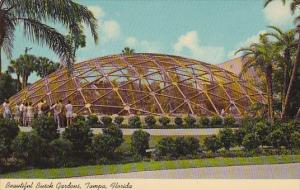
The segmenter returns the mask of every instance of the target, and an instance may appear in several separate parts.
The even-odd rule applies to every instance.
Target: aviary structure
[[[214,65],[182,57],[168,55],[139,53],[131,55],[115,55],[102,57],[86,61],[79,63],[74,66],[75,70],[72,76],[68,76],[66,68],[59,70],[40,80],[18,93],[10,99],[11,107],[22,100],[36,104],[42,99],[46,100],[49,105],[61,100],[65,103],[70,100],[74,106],[75,112],[80,115],[91,114],[111,114],[126,115],[135,114],[146,115],[150,114],[157,115],[169,115],[173,116],[182,114],[205,115],[209,116],[216,115],[220,115],[223,108],[226,113],[230,113],[236,116],[240,116],[249,110],[251,104],[258,103],[266,103],[265,94],[246,81],[240,79],[233,73]]]

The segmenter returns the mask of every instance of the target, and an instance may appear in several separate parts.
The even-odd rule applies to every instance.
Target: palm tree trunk
[[[282,108],[281,110],[285,109],[284,108],[284,104],[287,90],[290,76],[289,75],[289,66],[291,63],[290,53],[288,49],[286,49],[284,55],[285,62],[284,69],[284,75],[282,91],[281,98],[281,104]]]
[[[300,38],[298,41],[297,53],[296,56],[296,60],[293,66],[292,73],[290,79],[288,88],[285,99],[283,106],[282,112],[281,115],[281,119],[284,120],[286,119],[287,111],[289,109],[289,105],[291,97],[291,93],[293,89],[294,84],[296,80],[297,72],[297,70],[300,64]]]
[[[273,106],[274,108],[273,103],[274,105],[273,100],[273,93],[272,76],[272,66],[267,66],[266,71],[267,90],[268,96],[269,106],[268,104],[269,108],[269,119],[273,126],[274,122],[274,111]]]
[[[2,63],[1,50],[1,46],[0,49],[0,75],[2,71]]]

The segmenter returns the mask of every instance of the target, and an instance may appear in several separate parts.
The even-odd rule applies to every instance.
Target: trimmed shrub
[[[129,128],[141,128],[142,122],[141,124],[141,120],[139,116],[133,116],[129,118],[128,123]]]
[[[183,119],[180,117],[176,117],[174,121],[177,127],[181,127],[183,124]]]
[[[115,117],[114,122],[117,126],[121,126],[124,120],[124,117],[120,116],[116,116],[118,117]]]
[[[176,149],[175,140],[171,137],[165,137],[161,139],[156,146],[156,155],[159,157],[166,157],[168,158],[175,157],[177,153],[176,154]]]
[[[159,123],[162,125],[160,126],[167,127],[170,122],[171,121],[169,117],[164,116],[159,118]]]
[[[259,136],[255,133],[248,133],[250,134],[246,134],[242,142],[242,144],[246,150],[252,150],[257,149],[260,145],[261,144],[260,141]]]
[[[42,161],[47,157],[47,153],[46,151],[47,149],[44,141],[40,136],[35,133],[37,132],[24,132],[26,133],[21,133],[16,137],[12,143],[12,148],[14,152],[14,156],[18,159],[20,159],[24,161],[26,165],[33,166],[37,166],[41,165]]]
[[[49,142],[55,139],[59,138],[59,132],[57,128],[57,126],[53,117],[42,116],[33,120],[32,125],[33,130],[36,131],[38,135],[42,138],[46,140],[46,142]]]
[[[102,117],[101,118],[101,122],[102,122],[104,127],[110,127],[112,124],[112,118],[109,116],[104,116]]]
[[[213,126],[217,126],[222,125],[222,121],[223,122],[221,117],[217,116],[213,116],[211,119],[211,125]]]
[[[176,155],[178,156],[195,155],[200,150],[200,146],[199,141],[197,138],[193,137],[178,137],[175,139]]]
[[[224,125],[231,126],[233,126],[234,125],[236,121],[234,117],[231,115],[226,115],[224,118]]]
[[[270,128],[270,126],[266,125],[266,123],[262,121],[261,121],[257,123],[256,122],[254,129],[254,131],[257,135],[258,136],[258,140],[260,141],[262,145],[267,145],[267,143],[266,138],[271,131]]]
[[[11,145],[12,141],[15,139],[19,132],[19,129],[16,122],[14,120],[6,119],[0,119],[0,158],[4,158],[6,159],[10,156],[12,152]]]
[[[218,136],[222,145],[222,147],[223,147],[227,150],[228,150],[234,145],[235,139],[233,132],[233,130],[227,127],[223,128],[225,129],[220,130]]]
[[[112,127],[102,129],[103,135],[104,136],[108,136],[112,137],[111,142],[111,144],[109,144],[113,147],[111,148],[116,148],[122,144],[124,140],[123,138],[123,134],[122,130],[118,127],[114,126],[110,126]]]
[[[89,115],[86,122],[87,122],[87,126],[89,126],[91,128],[100,128],[101,126],[98,119],[97,115]]]
[[[150,134],[146,132],[141,130],[137,130],[136,132],[135,130],[131,137],[131,151],[136,154],[138,154],[142,156],[145,156],[146,154],[146,150],[150,148],[149,147]]]
[[[245,136],[247,133],[245,129],[243,128],[238,128],[240,129],[236,129],[234,132],[235,142],[236,145],[241,146],[242,146],[243,140]]]
[[[196,120],[195,118],[191,116],[188,116],[184,118],[185,124],[186,122],[187,127],[192,128],[195,126]]]
[[[222,147],[222,145],[219,139],[216,135],[211,135],[213,136],[209,136],[204,139],[204,145],[206,148],[206,149],[211,151],[215,153],[216,152]]]
[[[277,149],[286,144],[287,142],[286,137],[285,137],[283,132],[282,129],[277,129],[273,131],[266,137],[266,139],[267,143],[271,145],[275,148]]]
[[[209,118],[207,117],[200,117],[200,122],[202,126],[208,126],[210,121],[209,122]]]
[[[54,166],[59,167],[63,167],[68,166],[69,161],[71,157],[71,153],[73,148],[72,144],[73,143],[68,140],[60,138],[53,140],[50,144],[50,158]]]
[[[299,149],[300,147],[300,132],[296,131],[292,133],[291,136],[291,147],[294,148]]]
[[[154,116],[150,115],[149,115],[145,117],[145,122],[148,127],[150,127],[150,128],[155,126],[156,122],[156,118]]]

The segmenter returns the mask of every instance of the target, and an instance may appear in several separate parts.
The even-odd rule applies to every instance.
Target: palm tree
[[[282,111],[281,115],[281,119],[284,120],[286,117],[292,95],[293,87],[294,89],[297,73],[297,71],[300,65],[300,38],[299,31],[300,25],[298,25],[297,28],[298,28],[297,33],[298,31],[299,38],[297,43],[297,47],[296,58],[295,62],[293,65],[293,67],[287,90],[285,97],[285,101],[284,102]],[[292,12],[292,14],[294,14],[296,9],[299,8],[300,4],[300,1],[298,0],[292,0],[290,6],[290,8]],[[265,3],[265,7],[274,0],[266,0]],[[285,4],[291,1],[286,0],[282,0],[283,4]],[[300,16],[297,16],[295,21],[299,21],[300,20]]]
[[[59,63],[56,63],[49,59],[45,57],[38,57],[36,62],[35,65],[35,71],[39,77],[43,78],[48,75],[55,71],[59,68]]]
[[[244,62],[242,73],[246,72],[249,68],[254,67],[257,69],[261,70],[264,74],[266,79],[267,85],[267,93],[268,105],[269,119],[273,124],[274,122],[274,114],[273,91],[272,76],[274,60],[274,56],[277,52],[277,46],[275,46],[270,42],[268,40],[266,36],[264,35],[260,35],[260,39],[259,43],[254,43],[249,46],[251,47],[243,48],[239,49],[236,53],[243,52],[243,54],[242,58]]]
[[[125,55],[133,55],[135,52],[135,50],[130,48],[131,47],[126,47],[122,50],[122,54]]]
[[[290,30],[286,32],[284,32],[280,29],[278,27],[272,26],[268,26],[274,31],[266,33],[267,36],[271,36],[275,38],[277,40],[276,45],[278,45],[281,50],[280,58],[278,63],[279,67],[279,68],[283,69],[283,84],[281,94],[282,111],[283,107],[290,78],[290,71],[292,67],[292,55],[296,48],[297,44],[296,40],[295,39],[295,30]]]
[[[14,35],[17,25],[21,24],[23,27],[24,35],[30,40],[39,44],[46,44],[65,61],[67,65],[73,64],[71,57],[72,50],[65,37],[54,28],[44,23],[46,22],[62,24],[64,26],[73,33],[77,34],[81,24],[85,24],[89,27],[96,43],[98,38],[97,31],[97,23],[95,18],[91,11],[89,11],[86,7],[71,0],[0,0],[0,53],[2,49],[8,57],[11,58],[13,46]],[[0,62],[0,69],[1,67],[1,60]]]

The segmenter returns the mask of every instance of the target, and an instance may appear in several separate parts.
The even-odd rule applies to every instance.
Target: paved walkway
[[[218,167],[196,168],[186,169],[164,170],[153,171],[135,172],[129,173],[113,174],[92,176],[78,177],[81,178],[87,178],[91,179],[94,178],[98,179],[107,178],[132,178],[155,179],[199,179],[203,178],[226,179],[300,179],[300,163],[296,163],[292,164],[285,164],[263,165],[234,166],[226,167]]]
[[[221,128],[207,128],[203,129],[143,129],[143,130],[148,132],[151,135],[155,136],[159,135],[168,136],[177,136],[200,135],[210,135],[217,134],[220,129]],[[122,129],[123,133],[123,135],[132,135],[133,132],[139,129]],[[32,128],[30,127],[20,127],[20,130],[24,132],[28,132],[32,130]],[[92,128],[94,134],[97,134],[102,132],[102,129],[100,128]],[[64,131],[64,128],[63,128],[59,130],[61,131],[60,132]]]

